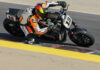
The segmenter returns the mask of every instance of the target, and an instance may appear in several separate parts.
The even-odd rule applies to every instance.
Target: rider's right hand
[[[53,25],[49,25],[51,26],[48,26],[48,31],[51,31],[53,29]]]

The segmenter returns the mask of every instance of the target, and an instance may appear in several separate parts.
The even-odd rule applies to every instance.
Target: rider
[[[23,14],[22,15],[19,20],[20,22],[20,26],[25,35],[28,45],[29,44],[37,43],[38,41],[37,36],[43,35],[49,31],[51,28],[52,30],[52,26],[47,26],[49,27],[45,26],[45,22],[41,22],[44,20],[45,20],[48,13],[48,8],[52,6],[62,5],[63,7],[63,2],[54,2],[48,3],[47,1],[44,3],[38,3],[34,8],[25,10]],[[40,27],[43,26],[42,28]]]

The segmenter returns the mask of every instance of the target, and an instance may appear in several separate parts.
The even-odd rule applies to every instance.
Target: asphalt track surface
[[[100,36],[99,38],[100,34],[100,31],[99,33],[100,29],[100,15],[95,15],[83,13],[75,12],[71,12],[70,10],[69,14],[78,25],[85,28],[90,32],[92,33],[95,38],[95,44],[89,48],[93,49],[100,50],[99,44],[100,46],[99,40],[100,42]],[[22,42],[25,40],[22,38],[17,38],[9,34],[3,27],[3,20],[4,20],[6,16],[5,13],[8,9],[9,8],[15,8],[24,9],[30,6],[21,5],[17,4],[4,3],[0,2],[0,39],[14,41],[18,42]],[[70,46],[79,47],[73,43],[68,39],[67,39],[66,43],[62,44],[56,44],[49,41],[43,41],[43,39],[39,45],[46,46],[54,46],[63,45]]]

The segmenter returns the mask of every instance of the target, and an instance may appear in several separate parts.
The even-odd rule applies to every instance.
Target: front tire
[[[75,32],[74,33],[75,29],[72,29],[73,34],[69,33],[71,32],[68,33],[69,35],[70,40],[76,44],[83,47],[87,47],[87,48],[93,45],[95,41],[94,38],[90,33],[86,32],[85,33],[81,31],[77,30],[79,31],[75,30],[77,31]]]

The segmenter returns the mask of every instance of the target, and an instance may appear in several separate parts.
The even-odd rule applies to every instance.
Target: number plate
[[[68,24],[69,26],[72,22],[72,18],[71,20],[70,16],[67,15],[67,22],[70,24]]]
[[[70,28],[71,24],[72,24],[72,20],[70,16],[68,14],[65,18],[64,22],[63,23],[66,28]]]

